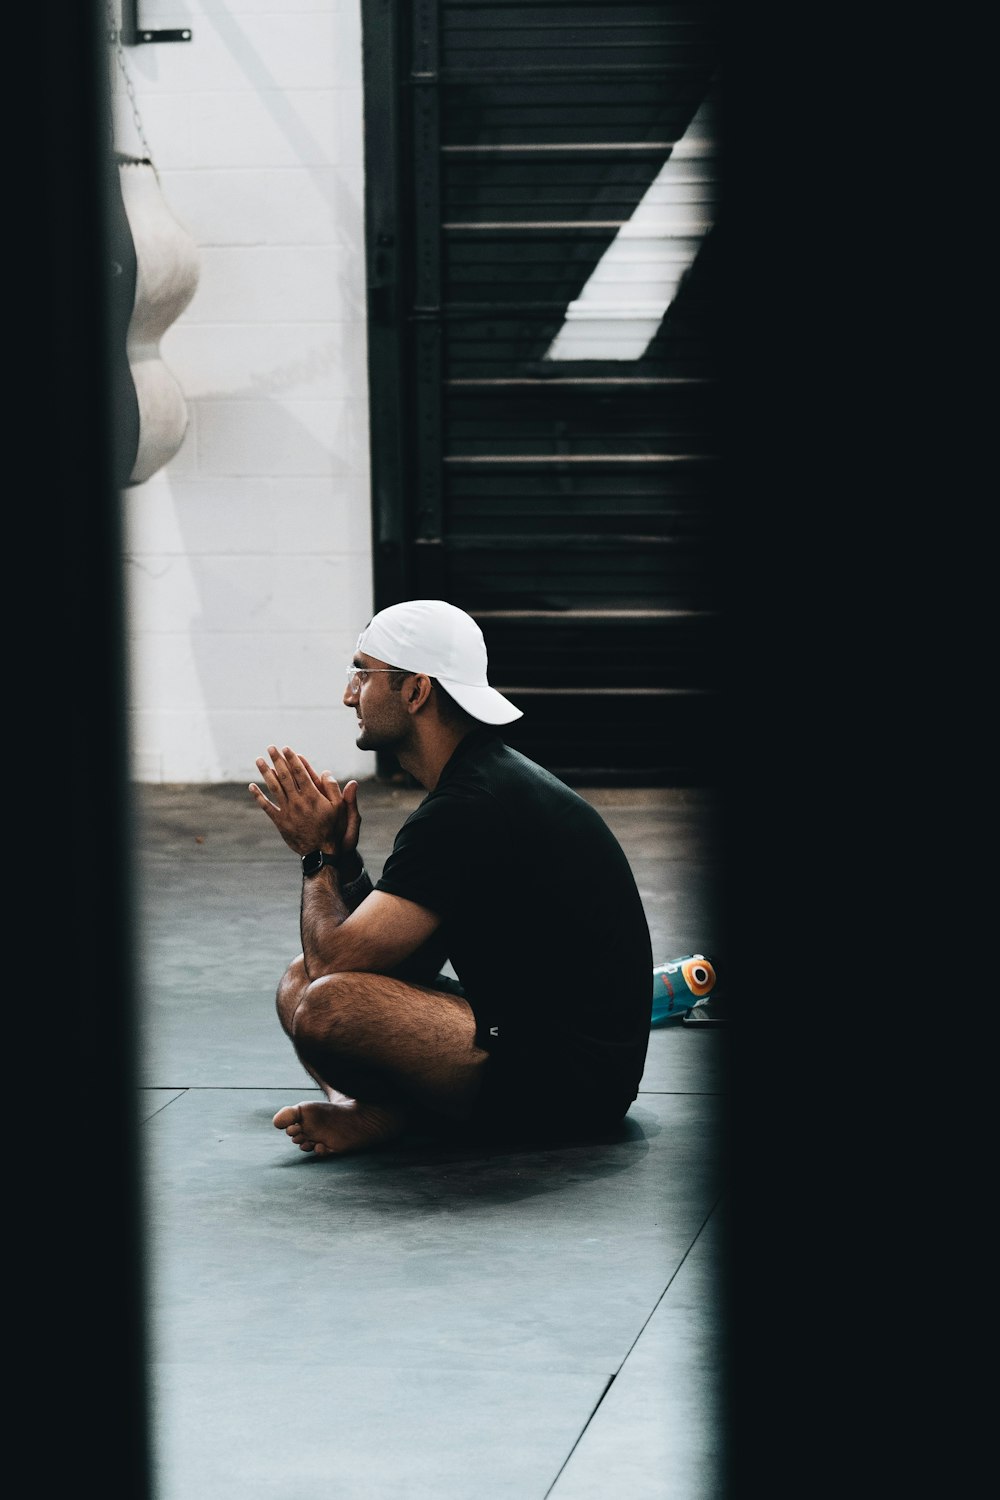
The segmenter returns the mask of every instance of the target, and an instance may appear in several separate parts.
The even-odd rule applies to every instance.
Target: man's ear
[[[423,674],[416,674],[411,678],[407,691],[407,707],[409,711],[414,712],[422,708],[430,698],[432,690],[432,683],[430,678]]]

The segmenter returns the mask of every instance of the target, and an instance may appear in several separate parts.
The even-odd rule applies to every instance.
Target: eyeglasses
[[[403,670],[396,668],[373,669],[358,667],[352,664],[345,669],[348,682],[348,691],[353,694],[359,691],[360,687],[369,675],[377,673],[394,673]]]

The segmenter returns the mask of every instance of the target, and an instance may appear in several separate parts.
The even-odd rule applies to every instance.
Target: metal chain
[[[109,40],[113,41],[116,47],[116,61],[123,78],[127,95],[131,105],[133,121],[145,155],[157,176],[155,164],[153,161],[152,152],[145,134],[139,112],[133,83],[126,64],[120,28],[116,14],[114,0],[106,0],[109,28]]]

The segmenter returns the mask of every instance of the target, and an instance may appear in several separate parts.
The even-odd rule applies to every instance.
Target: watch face
[[[311,875],[316,873],[323,867],[323,855],[321,850],[315,850],[303,856],[301,862],[304,875]]]

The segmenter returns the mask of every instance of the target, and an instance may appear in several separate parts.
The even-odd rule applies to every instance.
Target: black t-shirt
[[[510,747],[489,727],[473,731],[460,742],[435,787],[402,825],[376,888],[412,901],[442,916],[438,953],[447,953],[477,1019],[477,1038],[511,1074],[530,1082],[561,1082],[564,1091],[607,1089],[610,1097],[630,1101],[636,1096],[649,1038],[652,986],[652,958],[648,923],[626,854],[596,809],[557,778]]]

